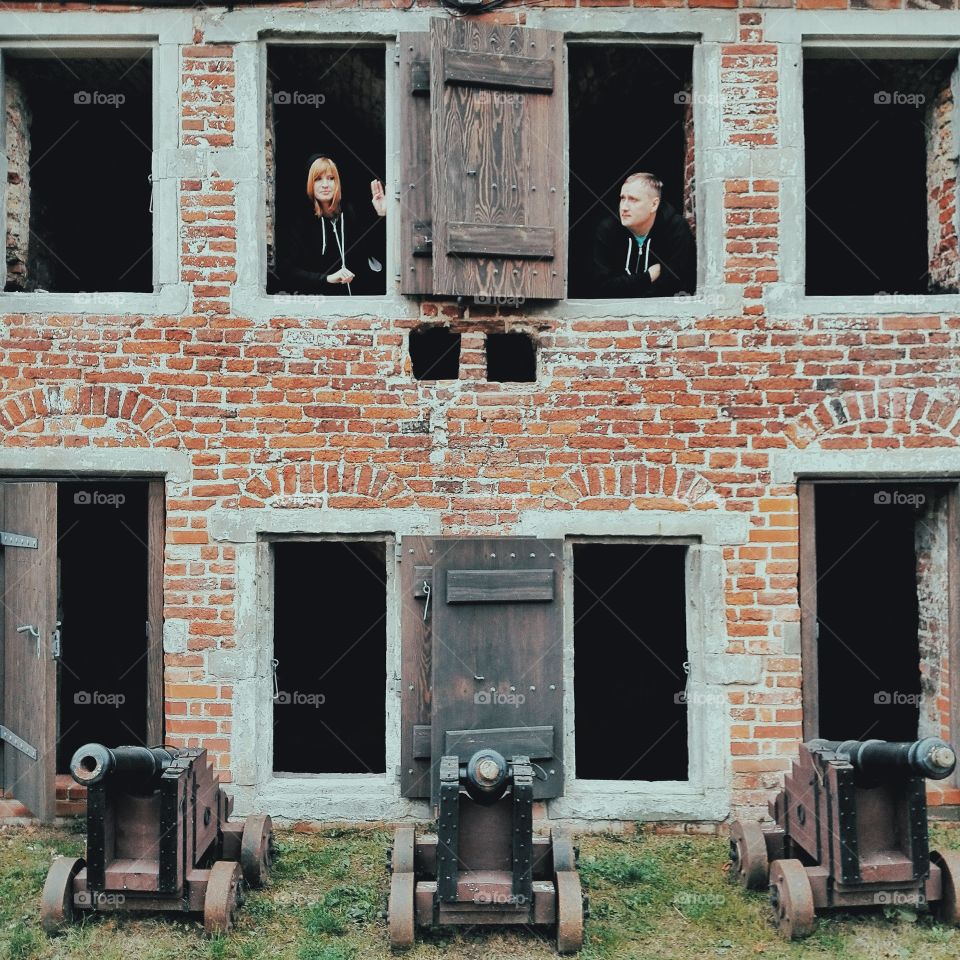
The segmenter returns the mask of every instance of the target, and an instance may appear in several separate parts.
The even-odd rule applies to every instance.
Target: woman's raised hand
[[[380,180],[372,180],[371,185],[372,203],[378,215],[382,217],[386,215],[386,199],[383,185]]]

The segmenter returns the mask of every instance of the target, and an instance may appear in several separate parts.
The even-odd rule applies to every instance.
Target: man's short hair
[[[647,189],[659,198],[662,192],[662,182],[653,174],[649,172],[636,172],[629,175],[624,182],[623,187],[635,181],[641,181]]]

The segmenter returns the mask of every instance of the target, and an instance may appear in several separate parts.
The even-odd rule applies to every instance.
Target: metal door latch
[[[39,630],[34,626],[29,624],[17,627],[17,633],[27,633],[36,640],[36,655],[39,660],[41,657],[41,646],[40,642],[41,636]]]
[[[271,661],[273,677],[274,692],[273,699],[278,700],[280,696],[277,671],[279,663],[278,659],[272,659]]]
[[[428,619],[432,592],[431,587],[428,581],[424,579],[422,588],[425,595],[425,602],[424,607],[423,622],[426,623]]]
[[[60,628],[63,622],[58,620],[51,636],[51,655],[54,660],[58,660],[61,656],[62,651],[61,634]]]

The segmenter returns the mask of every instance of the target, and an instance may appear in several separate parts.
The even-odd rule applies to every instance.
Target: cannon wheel
[[[266,882],[273,861],[273,846],[272,823],[270,815],[251,815],[246,818],[241,841],[241,863],[244,879],[252,887],[260,887]]]
[[[41,924],[47,935],[52,935],[62,930],[73,921],[73,883],[76,876],[85,865],[83,858],[74,858],[59,856],[54,861],[50,868],[42,890],[41,903]]]
[[[577,861],[576,852],[571,839],[565,831],[559,830],[551,830],[551,843],[554,871],[575,871],[577,867]]]
[[[941,898],[937,905],[937,913],[940,921],[954,925],[960,925],[960,889],[960,853],[954,851],[932,852],[931,860],[940,867],[942,878],[942,893]]]
[[[407,949],[413,945],[415,933],[415,827],[397,827],[392,855],[391,864],[392,875],[388,909],[390,944],[393,949]]]
[[[557,950],[559,954],[577,953],[583,945],[584,931],[583,899],[579,875],[575,870],[563,870],[555,873],[555,881],[557,900]]]
[[[729,880],[738,882],[745,889],[762,889],[767,883],[769,867],[766,843],[761,825],[753,821],[735,821],[730,827],[730,863]]]
[[[770,874],[770,900],[773,907],[779,932],[784,939],[793,940],[808,936],[815,929],[815,913],[812,889],[802,862],[795,859],[774,860]]]
[[[236,914],[242,899],[242,873],[240,864],[232,861],[216,861],[211,868],[207,885],[204,902],[204,924],[206,932],[212,935],[228,933],[232,928]]]

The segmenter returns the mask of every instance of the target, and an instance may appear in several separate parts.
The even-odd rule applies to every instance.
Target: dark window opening
[[[152,69],[150,53],[137,53],[135,58],[36,58],[6,57],[4,78],[7,90],[6,137],[8,159],[6,291],[105,292],[153,292],[151,188],[152,152]]]
[[[683,664],[688,659],[686,633],[685,546],[632,544],[574,544],[574,625],[576,740],[576,778],[632,781],[688,780],[686,680]]]
[[[817,624],[817,696],[820,736],[829,739],[863,739],[914,740],[920,728],[939,736],[940,652],[946,645],[947,616],[946,611],[947,584],[945,487],[900,483],[893,485],[859,484],[817,484],[815,491],[816,584],[812,591],[801,583],[801,602],[815,604]]]
[[[537,373],[536,348],[533,338],[529,334],[517,333],[505,333],[501,334],[488,334],[486,338],[486,358],[487,380],[491,382],[535,382]]]
[[[382,47],[269,46],[267,50],[267,292],[325,296],[376,295],[386,293],[386,218],[378,215],[373,203],[372,181],[385,185],[385,55]],[[326,157],[333,161],[341,186],[341,217],[332,209],[329,217],[317,216],[313,200],[307,194],[307,178],[316,157]],[[344,266],[355,277],[349,284],[329,282]]]
[[[461,335],[446,328],[431,328],[429,329],[411,331],[409,342],[410,355],[413,375],[416,380],[431,380],[458,379],[459,373]]]
[[[692,235],[696,224],[693,137],[692,51],[689,47],[574,44],[569,45],[569,225],[570,235],[569,296],[578,297],[660,296],[694,292],[696,280],[695,250]],[[599,278],[594,264],[595,250],[606,249],[598,240],[610,233],[611,258],[597,254],[606,268],[624,272],[628,231],[620,226],[619,203],[621,188],[627,175],[641,171],[653,173],[663,184],[658,227],[651,234],[651,265],[660,251],[673,251],[658,283],[645,293],[609,291]],[[628,103],[637,105],[637,116],[624,123]],[[685,240],[683,244],[670,242],[664,234],[671,224],[670,233]],[[683,229],[690,230],[688,245]]]
[[[147,684],[148,556],[147,483],[91,481],[58,483],[58,618],[61,622],[62,657],[59,670],[57,771],[66,773],[73,753],[85,743],[100,742],[112,747],[123,744],[145,745],[147,734],[146,696]]]
[[[941,212],[955,206],[956,164],[950,141],[950,63],[912,60],[818,58],[808,54],[804,61],[804,128],[806,192],[806,293],[810,295],[913,295],[957,290],[955,234],[951,223],[941,224]]]
[[[275,547],[274,650],[278,696],[274,700],[274,770],[291,773],[383,773],[385,769],[386,610],[386,554],[384,542],[358,541],[276,543]]]

